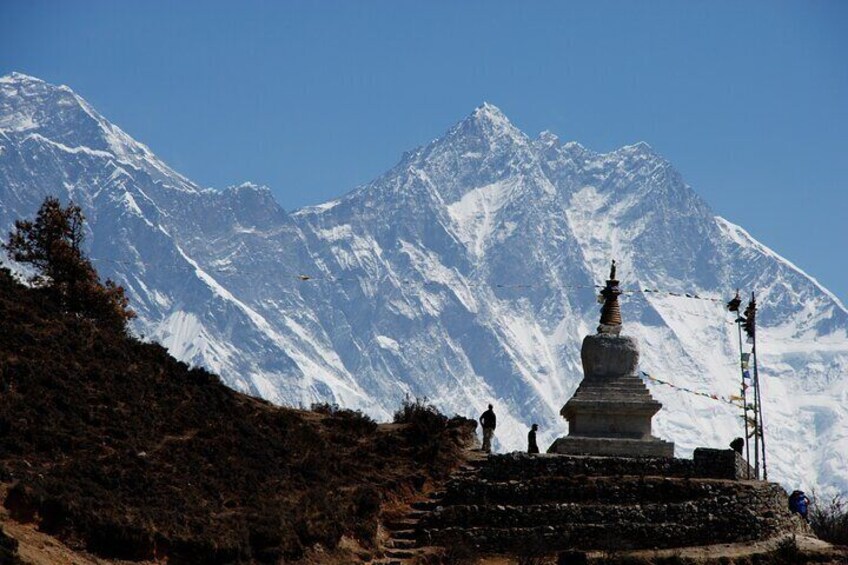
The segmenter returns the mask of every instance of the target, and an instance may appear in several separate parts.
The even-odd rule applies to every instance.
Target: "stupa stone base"
[[[674,443],[665,441],[654,437],[645,439],[607,438],[599,438],[568,436],[556,439],[547,452],[559,454],[629,457],[638,458],[642,457],[663,458],[674,458]]]
[[[639,348],[635,339],[627,336],[602,333],[585,337],[581,350],[584,377],[574,394],[560,412],[569,421],[569,435],[558,439],[548,448],[548,453],[639,458],[673,458],[674,444],[652,436],[651,419],[663,405],[654,399],[638,375]]]
[[[737,455],[732,450],[696,449],[694,459],[599,457],[515,453],[496,455],[470,461],[468,467],[452,476],[439,500],[424,515],[418,514],[415,537],[420,546],[462,547],[472,550],[476,557],[501,555],[504,562],[518,562],[514,557],[537,557],[539,562],[564,562],[562,552],[573,551],[578,560],[583,552],[618,552],[640,550],[674,549],[715,544],[734,544],[768,540],[794,533],[811,536],[809,526],[786,506],[786,493],[781,485],[738,478]],[[663,561],[657,557],[654,562],[682,562],[671,557]],[[655,558],[642,556],[641,564]],[[709,561],[710,551],[701,553]]]

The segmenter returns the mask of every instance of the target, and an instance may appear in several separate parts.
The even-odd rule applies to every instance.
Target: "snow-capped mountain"
[[[624,288],[663,290],[624,295],[625,333],[640,339],[643,371],[683,387],[727,398],[740,392],[738,336],[722,302],[737,288],[756,291],[760,308],[758,332],[770,477],[790,486],[848,489],[848,310],[820,284],[732,223],[716,216],[667,161],[642,142],[602,155],[546,132],[533,140],[515,127],[495,106],[484,104],[438,139],[408,153],[392,170],[334,201],[288,213],[278,205],[267,188],[246,184],[220,191],[201,188],[168,167],[148,149],[102,117],[73,91],[18,74],[0,78],[0,229],[8,230],[16,218],[31,216],[48,193],[81,204],[89,220],[88,249],[100,271],[125,285],[139,314],[136,331],[167,346],[178,358],[216,370],[233,387],[289,406],[329,400],[386,419],[405,396],[427,398],[448,413],[476,416],[492,401],[499,416],[498,448],[521,449],[530,422],[540,423],[543,446],[567,431],[559,410],[582,379],[579,351],[583,335],[594,332],[599,310],[594,298],[614,257]],[[665,405],[655,420],[655,434],[675,442],[680,457],[698,446],[724,447],[743,431],[739,407],[648,381],[652,394]]]

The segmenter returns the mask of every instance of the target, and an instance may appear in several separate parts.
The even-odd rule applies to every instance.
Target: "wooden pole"
[[[762,451],[763,479],[768,480],[767,471],[764,428],[760,384],[758,370],[758,354],[756,342],[756,328],[752,336],[752,351],[754,362],[754,376],[756,401],[756,415],[759,444],[761,445]],[[754,312],[756,312],[756,305],[752,291],[752,302],[754,305]],[[755,325],[756,323],[756,315],[755,317]]]
[[[747,386],[745,376],[745,367],[743,359],[743,350],[741,320],[737,310],[736,321],[739,344],[739,353],[741,376],[741,380],[743,403],[744,436],[745,440],[745,457],[747,465],[746,472],[747,479],[750,479],[750,441],[748,417]]]

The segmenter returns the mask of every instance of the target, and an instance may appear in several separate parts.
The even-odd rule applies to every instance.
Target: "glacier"
[[[738,340],[733,317],[722,306],[737,288],[756,292],[760,308],[758,332],[769,476],[788,487],[848,493],[848,311],[836,297],[786,259],[755,240],[743,228],[715,215],[668,161],[643,142],[601,154],[545,131],[533,139],[515,127],[498,108],[486,102],[440,137],[406,153],[391,171],[329,202],[293,211],[283,210],[268,188],[248,183],[220,190],[200,187],[157,158],[151,150],[108,121],[70,89],[15,72],[0,79],[0,229],[9,230],[16,219],[31,216],[47,194],[81,205],[87,217],[87,250],[101,273],[124,284],[139,315],[133,329],[142,339],[159,341],[184,362],[210,367],[232,388],[292,407],[331,401],[387,420],[405,398],[426,398],[447,413],[475,417],[491,402],[500,418],[495,450],[522,449],[530,423],[539,423],[542,448],[568,430],[559,410],[581,381],[580,342],[598,323],[596,295],[614,257],[626,293],[623,298],[624,332],[640,340],[644,372],[683,387],[725,397],[739,394]],[[654,421],[655,434],[675,442],[678,456],[688,456],[697,446],[724,447],[742,432],[741,408],[646,380],[652,394],[665,405]]]

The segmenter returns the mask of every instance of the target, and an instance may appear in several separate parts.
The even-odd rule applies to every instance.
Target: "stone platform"
[[[740,479],[743,473],[735,453],[724,450],[698,450],[694,459],[610,457],[511,454],[490,456],[450,481],[438,505],[421,520],[415,535],[421,542],[446,547],[466,547],[478,554],[545,555],[568,550],[630,550],[644,548],[669,548],[763,540],[789,533],[809,533],[809,528],[786,508],[786,493],[778,484]]]
[[[602,438],[580,437],[565,437],[556,439],[548,450],[548,453],[579,455],[588,455],[605,456],[666,458],[674,456],[674,444],[656,438],[644,439]]]

